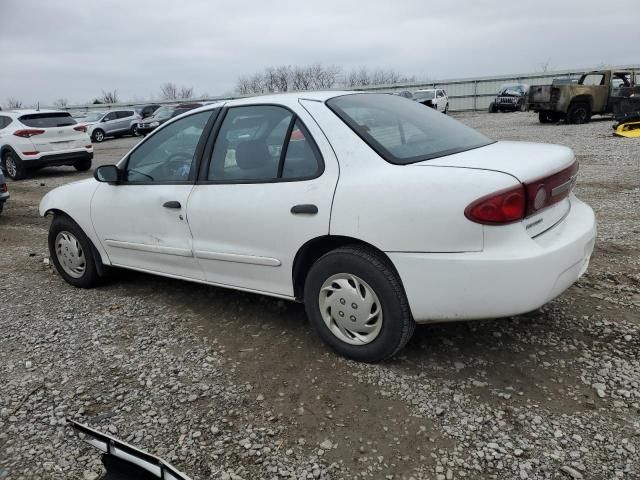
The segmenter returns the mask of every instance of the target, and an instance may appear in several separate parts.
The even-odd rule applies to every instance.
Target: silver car
[[[117,137],[125,135],[138,135],[137,128],[138,123],[141,119],[134,109],[120,109],[101,112],[88,112],[86,117],[78,121],[87,126],[89,135],[94,142],[100,143],[107,137]]]

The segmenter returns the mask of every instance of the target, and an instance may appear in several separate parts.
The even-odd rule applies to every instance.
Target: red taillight
[[[579,164],[576,160],[571,166],[557,173],[532,182],[525,183],[525,187],[527,192],[527,216],[535,213],[554,204],[559,202],[568,196],[571,192],[576,181],[579,168]]]
[[[511,189],[496,192],[476,200],[465,209],[465,216],[472,221],[483,224],[492,225],[500,225],[519,221],[539,211],[557,203],[569,196],[576,181],[579,166],[577,160],[569,167],[559,172],[535,181],[525,183]]]
[[[520,186],[507,190],[503,190],[478,199],[469,205],[465,210],[465,216],[472,221],[483,224],[494,225],[506,224],[522,220],[524,218],[526,209],[526,199],[524,186]]]
[[[92,148],[92,144],[88,144],[90,145],[85,145],[85,148],[89,149]]]
[[[46,130],[36,129],[22,129],[14,132],[14,135],[19,137],[28,138],[35,135],[44,134]]]
[[[86,133],[87,131],[87,127],[84,125],[78,125],[74,127],[74,130]]]
[[[37,151],[23,151],[22,154],[25,155],[37,155],[41,152]]]
[[[6,183],[4,183],[0,185],[0,192],[5,193],[8,191],[8,187],[7,187]]]

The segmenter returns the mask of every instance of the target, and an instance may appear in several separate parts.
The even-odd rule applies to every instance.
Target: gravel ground
[[[100,288],[88,291],[70,288],[45,263],[48,220],[37,217],[37,205],[43,194],[56,186],[88,176],[67,168],[42,170],[36,178],[8,185],[13,196],[0,219],[0,403],[0,479],[67,478],[96,479],[102,474],[98,453],[77,440],[64,420],[74,418],[165,458],[195,479],[356,478],[405,479],[640,479],[640,243],[640,142],[611,137],[611,121],[595,121],[587,125],[539,125],[534,114],[474,114],[457,114],[457,118],[496,139],[551,142],[572,146],[582,165],[576,193],[593,206],[599,221],[598,241],[589,271],[578,283],[544,308],[526,315],[498,320],[418,326],[414,339],[397,358],[379,365],[356,364],[329,353],[309,330],[302,306],[274,299],[122,271]],[[95,164],[114,163],[137,139],[118,139],[97,145]]]

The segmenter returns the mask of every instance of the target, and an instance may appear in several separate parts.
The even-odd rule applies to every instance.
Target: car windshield
[[[491,144],[492,140],[458,121],[415,102],[394,95],[376,94],[352,94],[336,97],[327,101],[327,105],[370,146],[387,161],[397,164],[409,164],[457,153]]]
[[[84,122],[98,122],[105,114],[105,112],[88,112],[81,120]]]
[[[500,89],[498,93],[501,95],[523,95],[526,91],[526,86],[522,84],[506,84],[508,85],[503,85]]]
[[[423,100],[429,100],[434,98],[435,96],[435,90],[430,90],[432,91],[421,91],[415,92],[413,96],[414,100],[420,101]]]
[[[155,119],[162,120],[170,118],[173,114],[174,110],[174,108],[170,107],[162,107],[155,111],[156,112],[152,115]]]

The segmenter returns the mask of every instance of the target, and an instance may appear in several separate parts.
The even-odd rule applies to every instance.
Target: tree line
[[[394,84],[404,82],[417,82],[415,76],[407,76],[390,69],[369,69],[365,67],[355,69],[345,73],[341,67],[334,65],[311,64],[306,66],[298,66],[284,65],[276,67],[268,67],[263,71],[251,75],[239,77],[236,84],[236,93],[243,95],[295,91],[318,90],[329,89],[339,87],[349,88],[376,85]]]

